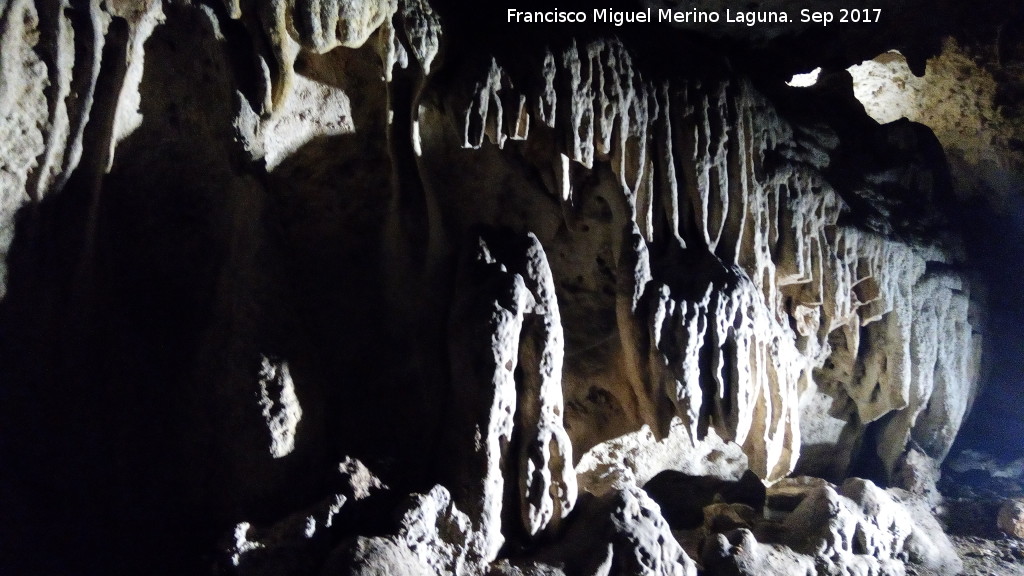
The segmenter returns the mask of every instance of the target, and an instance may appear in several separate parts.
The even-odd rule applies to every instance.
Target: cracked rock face
[[[0,453],[5,464],[2,505],[11,517],[0,538],[10,550],[60,550],[10,559],[11,570],[41,561],[43,573],[106,569],[182,573],[350,574],[902,574],[907,561],[950,575],[958,568],[931,514],[935,478],[977,393],[981,341],[976,283],[965,270],[941,134],[903,120],[879,126],[856,101],[849,77],[831,73],[816,88],[789,88],[722,55],[714,41],[667,28],[645,43],[628,34],[526,35],[518,42],[469,32],[456,3],[407,0],[53,3],[15,0],[0,8],[0,255],[4,256],[0,310],[0,419],[9,425]],[[666,477],[708,488],[706,497],[679,498]],[[685,46],[692,57],[667,67],[661,55]],[[801,483],[786,478],[796,473],[827,478]],[[883,490],[857,473],[907,490]]]

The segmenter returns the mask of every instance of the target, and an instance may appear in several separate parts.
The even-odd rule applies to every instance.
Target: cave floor
[[[968,535],[951,535],[950,538],[956,547],[964,565],[964,570],[962,574],[969,576],[1011,576],[1024,575],[1024,548],[1019,540],[1011,537],[1004,537],[992,538]],[[915,571],[914,566],[909,566],[907,572],[909,576],[925,576],[927,572]]]
[[[963,575],[996,576],[1024,576],[1024,542],[999,530],[996,525],[996,519],[1002,500],[988,496],[973,496],[975,497],[947,498],[945,505],[946,510],[945,517],[947,532],[964,564]],[[925,574],[908,570],[908,575]]]
[[[964,565],[963,576],[1024,576],[1024,541],[1001,531],[997,525],[997,518],[1000,507],[1006,499],[1024,495],[1024,478],[999,477],[975,470],[966,474],[959,474],[947,469],[939,486],[944,495],[943,511],[940,518]],[[909,576],[924,576],[929,573],[909,564],[907,572]]]

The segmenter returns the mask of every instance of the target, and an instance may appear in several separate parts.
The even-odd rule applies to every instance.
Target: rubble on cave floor
[[[938,515],[964,566],[963,575],[990,575],[1009,576],[1024,575],[1024,540],[1000,529],[999,516],[1002,507],[1013,500],[1024,496],[1024,467],[1022,461],[1002,462],[990,454],[968,449],[954,453],[947,462],[938,486],[943,495],[943,503]],[[926,575],[925,571],[907,572],[911,575]]]

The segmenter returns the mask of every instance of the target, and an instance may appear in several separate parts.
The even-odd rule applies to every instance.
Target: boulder
[[[997,520],[997,524],[999,529],[1008,534],[1018,538],[1024,538],[1024,499],[1015,498],[1006,500],[999,509]]]

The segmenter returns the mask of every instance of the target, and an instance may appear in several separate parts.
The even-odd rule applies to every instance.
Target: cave
[[[0,18],[0,573],[13,575],[414,576],[1024,575],[1024,136],[1024,6],[1018,0],[882,0],[860,6],[831,0],[635,0],[498,3],[442,0],[2,0]]]

